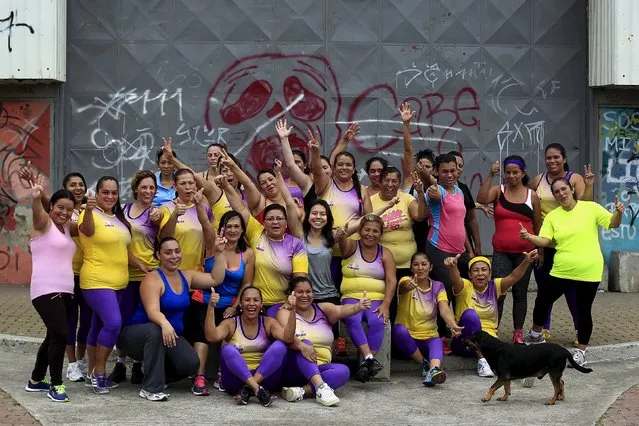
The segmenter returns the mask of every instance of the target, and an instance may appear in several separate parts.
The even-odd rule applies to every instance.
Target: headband
[[[468,267],[470,271],[470,269],[474,263],[479,262],[485,262],[488,266],[488,267],[492,269],[490,260],[486,257],[482,256],[477,256],[475,257],[469,261]]]
[[[527,169],[526,168],[525,164],[522,161],[515,158],[511,158],[504,161],[504,166],[505,166],[509,164],[514,164],[521,168],[523,170]]]

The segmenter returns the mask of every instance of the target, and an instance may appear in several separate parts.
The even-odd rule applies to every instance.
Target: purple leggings
[[[68,328],[67,345],[70,346],[75,346],[77,336],[77,343],[81,345],[86,344],[88,334],[90,329],[93,313],[91,309],[85,301],[79,286],[79,278],[76,274],[74,278],[75,283],[74,290],[73,307],[67,319]],[[78,323],[78,310],[79,312],[79,326]]]
[[[118,338],[122,325],[122,312],[130,312],[134,298],[131,293],[132,285],[122,290],[104,289],[83,289],[82,294],[86,302],[93,311],[93,316],[90,329],[87,338],[87,345],[94,347],[98,345],[108,348],[113,348]]]
[[[468,349],[462,341],[462,339],[471,336],[478,331],[482,330],[481,322],[478,313],[473,309],[468,309],[463,312],[459,321],[458,320],[458,325],[464,327],[460,336],[452,339],[451,344],[451,349],[455,355],[466,357],[476,357],[475,351]]]
[[[370,309],[363,311],[344,319],[350,336],[354,344],[358,347],[367,343],[372,352],[378,352],[382,345],[384,334],[384,321],[383,317],[378,318],[378,313],[373,311],[383,303],[380,299],[376,301],[372,301],[372,305]],[[347,298],[342,300],[342,304],[358,304],[360,299]],[[365,333],[362,322],[364,319],[367,323],[369,332]]]
[[[248,379],[252,377],[254,373],[260,373],[264,378],[260,385],[270,391],[275,391],[279,385],[282,371],[282,366],[286,355],[287,349],[283,342],[277,340],[271,344],[264,353],[257,370],[249,370],[245,361],[236,347],[231,344],[223,344],[220,354],[220,365],[222,381],[223,385],[227,392],[235,395],[243,387]]]
[[[342,364],[330,363],[319,365],[315,362],[311,362],[303,356],[301,352],[289,349],[287,354],[282,381],[282,386],[292,386],[301,387],[309,383],[312,376],[320,374],[323,381],[329,385],[334,390],[339,388],[347,382],[350,376],[350,372],[347,366]],[[306,339],[301,341],[312,346],[311,342]],[[315,390],[312,384],[311,389]]]
[[[437,337],[422,340],[413,338],[404,325],[397,323],[392,328],[391,334],[392,336],[392,340],[403,353],[408,356],[411,356],[419,349],[423,356],[428,358],[429,361],[436,359],[442,361],[443,359],[443,343],[441,338]]]

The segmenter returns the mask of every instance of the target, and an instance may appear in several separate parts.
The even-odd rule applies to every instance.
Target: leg
[[[481,322],[477,312],[472,309],[469,309],[463,312],[458,323],[459,325],[464,327],[460,336],[456,338],[452,339],[451,345],[455,355],[466,357],[475,357],[476,353],[465,346],[463,342],[463,338],[471,336],[476,332],[482,330],[481,326]]]
[[[319,371],[324,382],[328,384],[333,390],[335,390],[341,387],[348,381],[350,374],[348,367],[343,364],[331,363],[329,364],[323,364],[319,366]]]
[[[549,376],[553,385],[554,391],[553,397],[544,404],[546,405],[554,405],[559,398],[562,393],[563,382],[561,376],[562,372],[556,373],[549,373]]]
[[[539,298],[540,288],[547,288],[550,284],[550,272],[552,268],[556,251],[554,248],[544,248],[544,260],[542,266],[534,269],[535,278],[538,288],[537,298]],[[553,303],[551,303],[546,317],[543,321],[543,329],[550,330],[551,324],[551,316]],[[537,304],[537,300],[535,300],[535,305]]]
[[[343,320],[346,323],[349,334],[353,342],[363,356],[370,353],[368,342],[362,323],[364,316],[364,312],[360,312]],[[342,304],[355,304],[359,303],[359,300],[350,298],[342,299]]]
[[[48,365],[51,378],[51,385],[56,386],[62,384],[62,371],[68,334],[67,313],[72,309],[73,295],[65,293],[57,293],[44,295],[37,298],[32,301],[33,305],[47,328],[47,343],[42,345],[38,353],[36,365],[32,374],[32,379],[36,381],[43,380],[46,373],[46,368]]]
[[[254,375],[255,382],[271,392],[277,389],[281,379],[282,367],[286,356],[287,350],[286,345],[282,342],[276,339],[265,352],[259,365]]]
[[[330,266],[332,279],[335,284],[339,293],[340,289],[342,280],[342,269],[341,264],[342,258],[337,256],[332,257]]]
[[[496,252],[496,250],[493,254],[491,267],[492,271],[492,278],[501,278],[505,277],[511,273],[514,268],[510,257],[508,253]],[[501,322],[503,311],[503,307],[506,296],[506,294],[498,299],[498,320],[500,324]],[[513,317],[514,315],[514,306],[513,308]],[[514,293],[513,298],[514,300]]]
[[[573,320],[574,329],[578,331],[579,329],[579,317],[578,313],[579,311],[577,305],[577,287],[569,286],[564,294],[567,304]]]
[[[74,287],[74,291],[75,297],[73,306],[67,318],[68,330],[66,346],[66,353],[69,364],[73,364],[78,360],[76,357],[76,331],[78,323],[79,304],[80,298],[79,294],[80,294],[79,284],[76,279],[76,283]]]
[[[564,280],[559,279],[551,276],[547,284],[540,287],[538,287],[538,291],[533,312],[533,331],[537,332],[541,332],[544,324],[548,317],[553,304],[564,292],[565,289]]]
[[[124,327],[119,337],[118,346],[125,350],[128,354],[136,359],[142,359],[143,363],[144,377],[142,383],[142,388],[148,392],[153,393],[162,392],[166,383],[165,376],[165,347],[163,343],[161,328],[155,324],[150,322],[148,323],[129,326]]]
[[[418,347],[416,341],[409,333],[404,325],[397,323],[391,328],[391,336],[392,340],[397,346],[400,351],[414,360],[419,363],[423,363],[424,358],[422,353]]]
[[[368,326],[367,335],[367,339],[370,351],[373,355],[377,354],[381,348],[383,342],[385,326],[384,319],[383,317],[379,317],[379,313],[373,311],[381,305],[382,301],[373,301],[371,309],[364,311],[364,317]]]
[[[504,394],[502,397],[498,397],[497,400],[500,401],[507,401],[509,396],[511,395],[511,381],[509,380],[505,381],[504,382]]]
[[[116,342],[122,325],[118,293],[110,289],[97,289],[95,290],[85,290],[84,295],[88,303],[92,308],[94,312],[94,318],[90,335],[95,335],[94,325],[102,324],[101,328],[97,333],[94,370],[96,374],[105,374],[106,361]]]
[[[513,325],[515,330],[519,330],[523,329],[527,311],[527,296],[532,269],[529,267],[523,277],[512,287],[513,307]],[[519,266],[525,257],[521,254],[514,258],[513,269]]]
[[[576,297],[577,315],[579,319],[578,338],[580,350],[585,350],[589,342],[593,329],[592,310],[592,306],[598,290],[599,282],[574,282],[571,285],[574,289]]]
[[[504,381],[502,380],[498,377],[496,381],[494,383],[489,389],[485,396],[481,398],[482,403],[483,402],[487,402],[491,400],[495,392],[504,385]]]
[[[239,351],[232,344],[224,344],[221,350],[220,359],[220,363],[223,385],[228,393],[235,394],[246,384],[250,386],[254,392],[259,386],[254,379]],[[252,381],[252,386],[248,383]]]
[[[77,300],[77,303],[79,307],[79,323],[77,331],[76,348],[76,358],[79,360],[83,359],[85,355],[87,343],[87,339],[93,315],[92,309],[89,306],[84,298],[83,293],[80,289],[78,284],[77,290],[74,295]]]
[[[184,315],[183,324],[184,322],[184,336],[193,346],[197,354],[200,361],[197,371],[197,375],[204,375],[208,356],[209,345],[204,336],[204,321],[206,317],[206,313],[207,305],[191,299],[190,305]]]
[[[423,342],[424,349],[421,349],[424,354],[428,353],[429,365],[430,368],[436,367],[440,367],[443,359],[443,344],[441,339],[437,338],[430,338],[419,342]],[[425,348],[427,352],[423,352]]]
[[[450,256],[449,254],[438,249],[428,242],[427,241],[426,251],[430,258],[433,266],[429,275],[431,279],[443,282],[447,295],[449,301],[454,301],[454,297],[452,289],[452,284],[448,270],[444,265],[444,259]],[[438,332],[441,337],[450,337],[450,332],[446,325],[445,321],[438,314]]]
[[[198,356],[192,346],[182,336],[176,340],[176,346],[171,348],[166,348],[166,353],[165,370],[171,370],[171,381],[177,381],[185,378],[195,373],[197,370],[200,363]]]

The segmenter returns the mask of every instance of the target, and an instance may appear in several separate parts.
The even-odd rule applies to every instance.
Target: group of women
[[[44,391],[53,401],[69,401],[62,378],[64,352],[68,357],[67,379],[85,382],[97,394],[108,393],[126,378],[126,357],[134,360],[130,381],[141,384],[140,396],[156,402],[169,399],[164,391],[168,383],[191,376],[194,395],[209,394],[205,372],[211,346],[219,350],[220,367],[213,387],[231,393],[238,404],[247,404],[253,395],[264,406],[270,405],[278,388],[288,402],[311,396],[327,407],[340,402],[333,391],[347,382],[351,372],[345,365],[332,362],[333,353],[346,353],[344,334],[337,325],[343,321],[360,358],[354,376],[365,383],[384,368],[375,357],[383,345],[385,324],[392,323],[392,342],[397,351],[420,363],[424,386],[434,386],[445,382],[444,355],[449,349],[461,356],[478,356],[478,374],[493,376],[485,360],[462,345],[462,338],[482,329],[496,336],[505,295],[512,288],[515,343],[543,341],[553,302],[565,293],[575,321],[579,349],[574,356],[581,365],[592,330],[591,308],[604,265],[597,240],[597,226],[616,227],[621,221],[624,206],[617,202],[613,214],[592,201],[593,174],[587,166],[583,177],[568,171],[565,150],[558,144],[550,144],[545,151],[547,171],[529,181],[524,160],[515,154],[503,160],[504,182],[491,186],[502,167],[495,162],[477,194],[477,205],[468,191],[460,189],[461,154],[454,152],[435,158],[429,150],[418,152],[414,164],[410,124],[414,114],[407,103],[398,108],[403,124],[404,155],[400,171],[378,156],[365,163],[371,185],[361,185],[354,156],[346,150],[360,129],[351,124],[329,157],[321,156],[318,135],[309,132],[310,165],[304,153],[290,148],[286,119],[275,125],[282,146],[282,160],[258,172],[255,183],[223,145],[213,144],[207,150],[208,170],[198,174],[178,159],[168,139],[157,155],[158,172],[140,170],[131,179],[133,202],[120,203],[120,181],[105,175],[89,193],[81,173],[65,176],[63,188],[47,197],[42,180],[27,164],[20,176],[32,186],[33,211],[31,299],[48,330],[25,390]],[[481,255],[481,244],[468,211],[476,206],[494,214],[493,261]],[[531,331],[524,335],[528,280],[533,269],[539,286]],[[106,375],[106,362],[115,345],[119,352],[113,373]],[[45,379],[47,367],[52,381]]]

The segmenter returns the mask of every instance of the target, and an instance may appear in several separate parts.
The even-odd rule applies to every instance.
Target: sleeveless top
[[[429,208],[429,216],[430,228],[428,237],[428,241],[436,248],[447,253],[456,254],[465,253],[465,240],[466,236],[465,227],[465,221],[466,211],[464,195],[460,188],[456,185],[453,186],[453,192],[449,193],[443,186],[437,185],[442,194],[441,200],[431,200],[426,194],[426,201]]]
[[[362,204],[354,185],[349,191],[342,191],[333,179],[325,193],[320,195],[319,198],[326,201],[330,208],[334,218],[334,225],[336,228],[344,225],[347,219],[354,214],[361,216],[362,212]],[[336,242],[333,248],[333,256],[340,257],[341,255],[338,242]]]
[[[150,218],[150,208],[148,208],[135,218],[131,216],[132,203],[128,203],[123,207],[124,214],[131,226],[131,241],[130,250],[135,257],[151,268],[158,268],[159,262],[154,256],[154,244],[159,232],[158,226],[153,223]],[[145,274],[136,267],[129,265],[129,281],[141,281]]]
[[[542,174],[536,188],[536,192],[540,200],[541,208],[541,215],[543,220],[549,212],[555,208],[559,207],[559,203],[555,199],[552,193],[551,187],[551,183],[548,178],[548,172]],[[574,172],[568,171],[564,176],[569,182]]]
[[[244,261],[243,252],[240,252],[240,264],[238,268],[233,270],[227,269],[225,271],[224,281],[219,286],[215,287],[215,291],[220,295],[220,300],[216,305],[216,309],[222,308],[226,308],[232,305],[235,298],[238,294],[244,277],[246,265]],[[210,291],[204,290],[196,290],[192,296],[192,300],[208,305],[210,298]],[[213,269],[215,260],[214,256],[204,259],[204,272],[210,273]]]
[[[336,297],[340,297],[332,277],[331,272],[332,248],[328,247],[324,244],[319,247],[314,246],[309,243],[305,236],[302,241],[308,257],[309,269],[308,275],[313,291],[314,299],[318,300]]]
[[[533,223],[532,189],[527,189],[527,200],[523,203],[512,203],[505,198],[504,185],[501,185],[500,193],[498,198],[495,202],[494,212],[495,232],[492,239],[494,251],[504,253],[519,253],[533,249],[534,245],[528,241],[519,238],[520,223],[524,226],[529,233],[534,234]]]
[[[32,259],[32,268],[30,290],[30,296],[31,300],[46,294],[57,293],[74,293],[74,278],[72,262],[76,248],[75,244],[71,237],[67,224],[63,225],[62,233],[49,217],[49,227],[45,233],[30,240]]]
[[[266,332],[264,325],[264,317],[259,315],[258,330],[256,337],[252,339],[249,338],[244,334],[241,316],[234,317],[235,323],[236,324],[235,331],[228,343],[234,346],[239,352],[246,363],[249,370],[253,370],[257,369],[262,359],[264,353],[270,345],[270,340]]]
[[[366,261],[362,256],[361,251],[361,242],[357,241],[357,250],[349,257],[341,261],[343,278],[341,286],[342,300],[348,298],[361,299],[364,291],[367,291],[367,297],[374,301],[379,300],[383,300],[385,296],[385,270],[383,262],[383,251],[382,246],[378,244],[377,254],[374,260],[370,262]]]
[[[160,310],[164,315],[174,329],[177,335],[182,335],[184,330],[183,321],[184,314],[190,304],[188,283],[182,271],[177,270],[182,282],[182,290],[179,294],[174,292],[166,276],[160,268],[155,270],[159,275],[164,283],[165,289],[159,300],[160,304]],[[139,302],[129,322],[129,325],[143,324],[150,322],[142,302]]]
[[[314,310],[314,315],[313,319],[309,321],[296,312],[296,324],[295,337],[299,340],[307,340],[311,342],[316,352],[318,365],[330,363],[332,359],[332,346],[334,337],[332,330],[332,326],[319,306],[315,302],[312,306]]]

